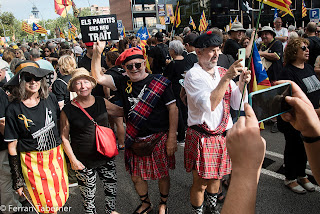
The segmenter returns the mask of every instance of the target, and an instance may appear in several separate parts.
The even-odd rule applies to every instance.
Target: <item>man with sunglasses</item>
[[[122,100],[126,121],[126,134],[125,145],[126,169],[129,171],[136,190],[141,199],[141,203],[137,208],[134,213],[151,213],[152,206],[148,196],[148,187],[147,180],[158,180],[159,184],[160,197],[159,214],[167,213],[167,202],[170,186],[169,169],[174,169],[175,165],[175,159],[174,154],[177,150],[177,145],[176,134],[178,123],[178,112],[174,95],[169,81],[161,75],[154,75],[146,72],[146,63],[141,50],[135,47],[125,50],[116,61],[116,65],[122,65],[126,72],[126,76],[118,76],[102,75],[101,70],[101,53],[105,46],[105,42],[98,42],[93,45],[92,67],[91,68],[92,74],[99,84],[109,87],[110,89],[119,91],[121,102]],[[145,148],[144,153],[150,150],[150,154],[139,154],[140,149],[135,149],[140,145],[145,145],[146,142],[156,146],[151,149]]]
[[[219,188],[222,177],[231,173],[231,162],[226,147],[226,131],[231,128],[233,124],[230,113],[230,108],[239,109],[241,101],[242,93],[241,92],[245,83],[250,81],[250,72],[240,64],[240,60],[235,61],[228,70],[217,65],[222,39],[219,35],[209,31],[197,37],[193,43],[196,48],[196,52],[198,56],[198,61],[187,73],[185,78],[184,85],[187,94],[188,106],[188,128],[186,134],[184,158],[185,167],[187,172],[192,172],[193,178],[193,182],[190,193],[190,200],[194,214],[203,214],[204,200],[205,197],[206,213],[220,213],[216,208]],[[240,75],[238,87],[232,79]],[[243,100],[247,101],[247,95],[245,95]],[[243,111],[243,103],[241,108]]]

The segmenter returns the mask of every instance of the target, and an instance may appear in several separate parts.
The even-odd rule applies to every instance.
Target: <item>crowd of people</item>
[[[251,71],[241,64],[242,59],[238,59],[238,49],[246,48],[246,65],[248,65],[253,45],[257,45],[262,63],[273,86],[288,80],[292,85],[293,96],[285,99],[293,107],[293,111],[272,119],[272,132],[283,132],[285,139],[284,163],[285,167],[285,186],[294,192],[300,194],[315,190],[315,185],[311,183],[305,173],[308,159],[316,181],[320,182],[320,160],[317,154],[320,150],[320,123],[319,119],[320,83],[320,26],[312,22],[307,25],[305,31],[297,30],[292,26],[287,29],[282,26],[281,18],[275,18],[273,27],[265,26],[260,29],[244,29],[241,23],[235,22],[227,33],[215,27],[199,34],[186,27],[181,35],[172,37],[161,32],[155,32],[144,47],[136,36],[126,37],[118,41],[107,42],[101,41],[83,43],[81,39],[70,42],[49,41],[43,44],[33,43],[20,43],[1,49],[0,70],[0,141],[1,205],[22,206],[18,196],[25,195],[39,213],[57,213],[69,198],[69,187],[79,186],[85,213],[96,213],[95,200],[98,173],[104,187],[105,201],[105,213],[116,214],[117,179],[115,157],[106,157],[97,151],[95,125],[111,127],[117,137],[118,151],[124,150],[125,166],[142,203],[132,209],[134,214],[149,213],[154,209],[149,197],[148,180],[157,180],[159,191],[159,214],[170,213],[167,203],[170,194],[170,171],[175,169],[175,153],[179,144],[184,145],[184,166],[187,172],[191,172],[193,180],[190,191],[190,201],[193,214],[220,213],[216,203],[224,203],[221,213],[254,213],[257,187],[265,150],[265,140],[261,138],[258,122],[251,107],[247,104],[249,91],[243,89],[251,80]],[[229,186],[227,198],[222,190],[222,184]],[[237,118],[237,110],[246,112],[244,117]],[[243,187],[243,178],[248,182]]]

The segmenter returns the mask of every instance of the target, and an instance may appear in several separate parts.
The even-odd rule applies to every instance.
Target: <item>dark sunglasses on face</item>
[[[138,63],[135,63],[126,65],[126,67],[128,70],[132,70],[133,68],[134,67],[138,69],[140,69],[142,65],[142,62]]]
[[[306,52],[307,48],[306,46],[302,46],[301,48],[304,52],[305,50]]]
[[[41,77],[37,77],[33,75],[24,75],[24,79],[26,83],[27,81],[27,83],[33,81],[31,80],[38,81],[39,81],[43,78]]]

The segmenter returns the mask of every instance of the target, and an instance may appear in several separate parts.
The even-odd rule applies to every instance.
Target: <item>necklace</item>
[[[215,72],[211,73],[208,72],[209,75],[214,79],[215,79]]]

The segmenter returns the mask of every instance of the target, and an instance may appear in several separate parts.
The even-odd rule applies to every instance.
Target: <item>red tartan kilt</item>
[[[140,141],[146,141],[144,142],[150,141],[157,138],[159,135],[163,135],[159,143],[155,147],[151,155],[142,157],[133,154],[132,150],[126,149],[125,152],[125,157],[127,157],[125,161],[126,169],[132,176],[140,176],[144,180],[157,180],[169,176],[169,169],[175,169],[175,157],[174,155],[170,157],[167,155],[166,150],[167,133],[160,133],[154,134]]]
[[[199,176],[204,179],[221,179],[223,176],[231,173],[231,161],[229,156],[227,152],[226,141],[225,137],[222,135],[215,135],[211,136],[206,134],[200,133],[193,129],[188,128],[186,134],[185,146],[184,155],[184,162],[187,173],[193,170],[197,171]]]

